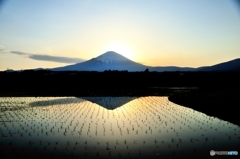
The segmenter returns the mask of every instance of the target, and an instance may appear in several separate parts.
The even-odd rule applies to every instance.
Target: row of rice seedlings
[[[211,117],[188,108],[179,106],[168,101],[166,97],[146,97],[139,98],[113,110],[108,110],[93,103],[74,98],[66,98],[67,102],[63,100],[65,98],[15,98],[17,99],[1,98],[2,104],[5,100],[9,108],[13,99],[12,107],[24,107],[24,109],[14,109],[14,111],[4,111],[1,115],[0,135],[6,139],[1,139],[0,145],[13,147],[17,144],[13,141],[18,137],[23,138],[25,142],[25,147],[30,147],[37,151],[66,152],[66,154],[83,155],[83,152],[89,156],[96,155],[96,157],[105,156],[117,156],[122,157],[132,155],[132,156],[157,155],[168,152],[171,154],[180,154],[190,145],[191,151],[195,152],[200,147],[204,147],[213,146],[224,143],[228,145],[235,143],[239,143],[239,127],[224,121]],[[42,104],[42,101],[49,101],[51,102],[45,107],[30,107],[32,102]],[[57,99],[61,99],[65,104],[61,104]],[[130,153],[122,153],[124,152],[132,152]]]

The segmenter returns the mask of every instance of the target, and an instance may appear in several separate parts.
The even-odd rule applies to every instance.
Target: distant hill
[[[14,70],[10,69],[8,69],[3,72],[14,72]]]
[[[167,71],[240,71],[240,59],[237,59],[230,61],[218,64],[211,66],[207,66],[196,68],[187,67],[167,66],[160,66],[156,67],[148,66],[135,62],[115,52],[111,51],[109,51],[95,58],[93,58],[87,61],[71,65],[55,68],[50,69],[50,70],[55,71],[97,71],[101,72],[107,70],[127,70],[131,72],[139,71],[143,71],[147,69],[148,67],[149,71],[152,71],[162,72]]]
[[[102,72],[108,70],[112,70],[110,71],[116,70],[121,71],[138,72],[142,72],[146,70],[147,68],[150,72],[154,71],[159,72],[163,72],[190,71],[202,71],[206,72],[211,71],[240,71],[240,58],[210,66],[204,66],[196,68],[187,67],[169,66],[156,66],[156,67],[144,65],[140,63],[135,62],[113,51],[109,51],[95,58],[93,58],[87,61],[70,65],[54,68],[47,69],[41,68],[37,68],[33,70],[37,71],[41,70],[58,71],[95,71]],[[8,69],[9,70],[5,70],[5,72],[14,72],[14,70]],[[19,72],[24,71],[25,70],[15,70]]]
[[[170,66],[167,66],[163,67],[149,67],[149,71],[155,71],[159,72],[170,71],[195,71],[195,68],[185,67]]]
[[[200,67],[195,70],[198,71],[240,71],[240,58],[236,59],[229,61],[218,64],[211,66]]]

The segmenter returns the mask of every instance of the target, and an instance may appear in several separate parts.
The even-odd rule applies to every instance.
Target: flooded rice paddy
[[[5,97],[0,98],[0,142],[1,156],[16,158],[23,157],[37,157],[42,158],[46,157],[57,158],[113,158],[142,158],[177,157],[209,156],[210,150],[221,151],[239,151],[240,143],[240,127],[230,123],[183,106],[178,105],[171,102],[165,97],[150,96],[148,97],[47,97]]]

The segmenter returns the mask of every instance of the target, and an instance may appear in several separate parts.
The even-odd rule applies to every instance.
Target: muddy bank
[[[239,114],[240,116],[238,109],[240,106],[240,87],[236,87],[234,88],[222,89],[216,90],[200,91],[196,91],[184,93],[179,93],[171,95],[168,99],[172,102],[176,103],[177,104],[185,106],[204,113],[210,116],[213,116],[223,120],[228,121],[234,124],[240,125]]]
[[[182,93],[186,93],[193,90],[197,90],[199,88],[197,87],[148,87],[130,88],[132,87],[126,88],[94,88],[88,87],[90,88],[85,88],[77,89],[79,88],[59,89],[46,89],[40,90],[42,89],[25,90],[21,90],[21,89],[13,91],[12,90],[0,91],[0,97],[36,97],[34,96],[44,97],[51,96],[49,97],[72,96],[123,96],[133,97],[140,96],[169,96],[175,94]]]

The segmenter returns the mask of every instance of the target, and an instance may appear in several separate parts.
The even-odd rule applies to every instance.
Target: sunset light
[[[1,83],[0,92],[0,159],[11,158],[70,159],[108,159],[112,158],[127,159],[184,158],[204,159],[212,156],[219,155],[239,155],[240,149],[240,123],[238,110],[240,95],[240,0],[70,0],[0,0],[0,79]]]
[[[134,57],[134,53],[130,48],[123,44],[119,43],[114,43],[110,45],[103,51],[103,53],[109,51],[113,51],[118,53],[130,59],[132,59]]]
[[[108,51],[114,51],[136,62],[149,66],[159,66],[196,67],[209,66],[239,58],[240,25],[239,10],[238,4],[234,1],[218,0],[203,0],[199,1],[185,0],[181,1],[177,0],[171,0],[167,1],[159,0],[149,0],[145,1],[133,0],[105,0],[101,1],[95,0],[90,1],[86,0],[68,2],[64,0],[50,0],[32,1],[28,0],[18,1],[0,1],[0,70],[4,72],[7,68],[15,70],[41,68],[48,68],[61,67],[68,64],[73,64],[86,61],[99,56]]]

